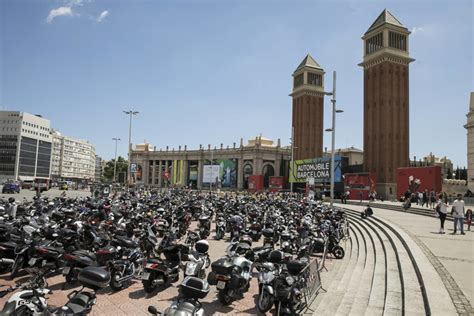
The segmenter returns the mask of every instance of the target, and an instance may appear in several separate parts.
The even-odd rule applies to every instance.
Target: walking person
[[[445,234],[444,227],[444,225],[447,214],[448,209],[447,205],[443,200],[443,195],[441,194],[440,193],[438,201],[435,208],[435,211],[440,220],[440,228],[439,233],[441,234]]]
[[[431,189],[429,196],[429,208],[433,208],[435,207],[436,199],[436,195],[434,189]]]
[[[456,234],[457,230],[457,227],[460,226],[461,234],[465,235],[463,227],[464,225],[465,209],[464,211],[465,206],[464,202],[462,198],[462,194],[458,194],[456,199],[453,203],[451,213],[453,214],[454,220],[454,230],[452,234]]]
[[[472,222],[472,211],[471,209],[467,209],[465,216],[466,214],[465,222],[466,220],[467,230],[470,231],[470,229]]]
[[[427,208],[428,206],[428,192],[426,188],[423,193],[423,197],[422,208],[426,203]]]

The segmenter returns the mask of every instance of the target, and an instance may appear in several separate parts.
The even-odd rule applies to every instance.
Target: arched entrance
[[[253,168],[252,164],[248,163],[246,163],[243,167],[243,183],[244,189],[248,189],[248,177],[253,174]]]
[[[274,168],[271,164],[268,164],[264,165],[262,172],[264,180],[264,188],[268,188],[269,186],[269,181],[270,177],[274,176],[275,172],[274,173]]]

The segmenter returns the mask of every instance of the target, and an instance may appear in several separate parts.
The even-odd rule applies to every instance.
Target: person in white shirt
[[[465,209],[464,211],[465,206],[464,202],[462,198],[462,194],[458,194],[456,199],[453,203],[451,212],[454,218],[454,230],[453,235],[456,234],[457,228],[459,223],[461,233],[463,235],[465,234],[463,229],[464,223]]]
[[[441,194],[440,193],[438,201],[436,205],[435,209],[440,220],[440,228],[439,232],[440,234],[444,234],[445,233],[444,228],[444,224],[447,214],[448,210],[447,205],[443,200],[443,195]]]

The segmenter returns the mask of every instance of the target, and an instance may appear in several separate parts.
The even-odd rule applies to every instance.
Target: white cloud
[[[56,17],[61,16],[74,16],[74,14],[71,7],[59,7],[59,8],[51,10],[49,13],[48,17],[46,19],[47,23],[52,23],[52,22]]]
[[[109,11],[107,10],[106,10],[102,12],[96,19],[97,22],[101,22],[109,15]]]
[[[412,31],[411,29],[412,34],[419,33],[419,32],[423,32],[426,30],[422,27],[413,27]]]

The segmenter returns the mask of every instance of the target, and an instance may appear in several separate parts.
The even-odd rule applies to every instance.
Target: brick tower
[[[293,73],[293,90],[290,96],[292,96],[292,126],[294,129],[294,160],[322,157],[323,149],[323,124],[324,84],[324,71],[318,63],[308,54]]]
[[[364,42],[364,55],[363,62],[358,65],[364,68],[364,169],[368,172],[373,172],[377,174],[377,192],[387,198],[393,198],[396,194],[396,168],[409,166],[409,63],[413,61],[409,56],[408,38],[410,33],[406,27],[388,11],[384,10],[366,32],[362,38]]]

